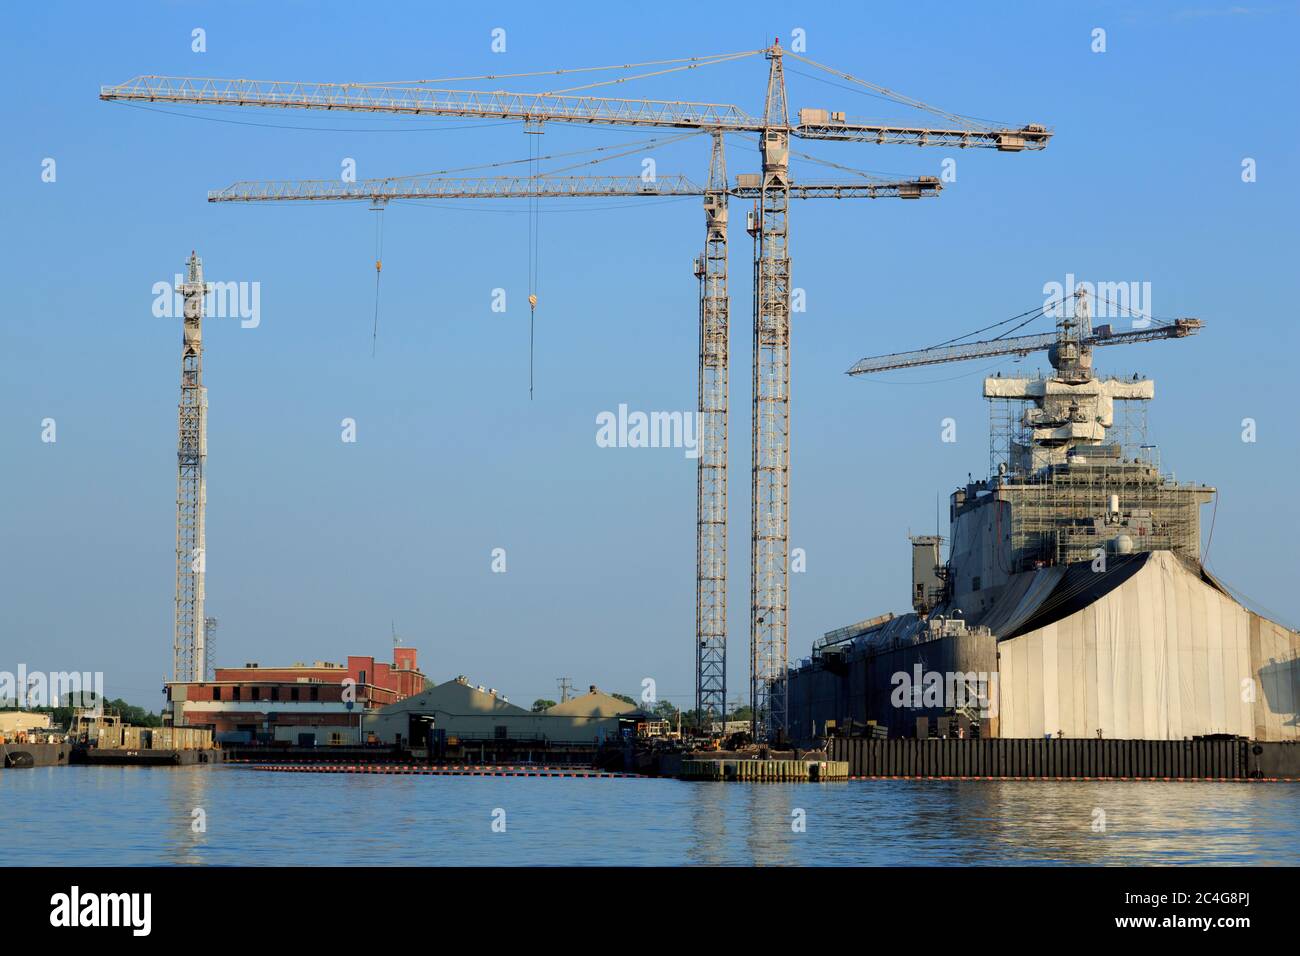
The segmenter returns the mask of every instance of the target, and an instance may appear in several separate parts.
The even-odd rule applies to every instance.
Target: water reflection
[[[172,864],[201,864],[204,860],[203,851],[207,844],[209,782],[211,778],[207,767],[189,766],[187,767],[167,768],[167,772],[176,775],[173,786],[164,791],[168,805],[168,809],[161,824],[172,838],[163,842],[168,851],[166,862]]]
[[[1300,864],[1300,784],[1264,784],[1121,782],[870,781],[818,784],[696,783],[667,780],[488,778],[271,773],[233,766],[158,769],[72,767],[0,772],[0,801],[12,860],[30,864],[471,865],[933,865]],[[505,811],[506,829],[491,828],[496,810]],[[194,828],[196,807],[205,811],[206,830]]]

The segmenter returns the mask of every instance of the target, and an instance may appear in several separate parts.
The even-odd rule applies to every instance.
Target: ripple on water
[[[36,865],[122,864],[299,865],[399,864],[514,865],[764,865],[1217,864],[1300,865],[1300,784],[1112,782],[862,781],[821,784],[707,784],[668,780],[276,774],[229,766],[172,769],[69,767],[0,772],[0,795],[12,861]],[[207,832],[193,832],[194,809],[205,812]],[[505,832],[493,831],[497,810],[504,810]]]

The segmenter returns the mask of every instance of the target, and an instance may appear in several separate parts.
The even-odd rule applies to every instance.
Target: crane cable
[[[538,298],[537,294],[540,268],[539,240],[540,220],[540,203],[533,189],[528,201],[529,250],[528,301],[530,306],[529,327],[529,399],[533,400],[534,386],[535,332],[535,315]],[[535,181],[538,176],[538,138],[535,134],[531,136],[530,151],[532,155],[531,170],[531,178]]]
[[[569,88],[550,91],[542,95],[553,96],[564,95],[587,90],[603,86],[620,84],[625,82],[648,78],[678,71],[693,69],[703,66],[732,61],[754,55],[754,51],[744,53],[725,55],[715,58],[636,75],[603,80]]]
[[[870,91],[874,95],[894,102],[904,106],[924,111],[959,124],[974,127],[983,126],[987,129],[992,129],[992,122],[941,109],[925,102],[863,79],[810,59],[797,53],[788,50],[784,52],[792,58]]]
[[[435,84],[476,80],[491,80],[561,75],[586,72],[610,71],[678,63],[695,63],[754,55],[764,52],[762,49],[735,53],[646,61],[642,62],[590,67],[546,70],[506,74],[489,74],[477,76],[461,76],[430,79],[378,81],[348,83],[343,85],[356,87]]]
[[[546,161],[574,156],[606,152],[618,149],[627,149],[631,152],[659,148],[656,144],[665,145],[683,138],[682,134],[666,137],[662,136],[602,146],[538,156],[531,155],[519,159],[435,170],[426,172],[397,176],[385,177],[378,181],[385,183],[432,177],[464,172],[484,170],[532,163],[536,160]],[[693,132],[686,135],[699,135]],[[621,152],[618,156],[628,155]]]
[[[375,293],[374,314],[372,334],[372,358],[376,356],[377,346],[377,333],[379,313],[380,293],[380,279],[382,272],[383,224],[383,215],[387,201],[374,200],[371,207],[371,211],[377,213],[376,224],[375,251]]]

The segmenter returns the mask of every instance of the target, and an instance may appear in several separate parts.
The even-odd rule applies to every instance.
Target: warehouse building
[[[564,746],[594,747],[607,740],[617,739],[625,732],[634,733],[636,725],[648,718],[637,707],[591,686],[588,693],[535,713],[513,704],[494,690],[471,684],[463,675],[388,706],[366,719],[366,732],[380,742],[424,747],[434,739],[453,747],[468,744],[511,744],[530,743],[541,747]]]

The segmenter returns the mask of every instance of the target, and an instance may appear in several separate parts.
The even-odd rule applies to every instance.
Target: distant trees
[[[531,707],[531,712],[535,713],[539,713],[548,709],[556,705],[556,701],[540,698],[534,701]]]
[[[143,727],[158,727],[162,726],[161,714],[154,714],[144,708],[129,704],[121,699],[114,699],[103,702],[105,711],[118,713],[123,723]],[[69,710],[69,722],[72,717]]]
[[[155,714],[142,707],[130,704],[122,699],[103,699],[103,712],[108,713],[115,713],[119,715],[123,723],[143,727],[159,727],[163,724],[161,714]],[[51,714],[52,724],[66,729],[71,727],[75,708],[70,704],[69,695],[65,695],[63,705],[56,707],[46,707],[26,708],[30,712]],[[11,698],[0,702],[0,710],[15,708],[16,701]],[[94,694],[86,692],[85,697],[87,706],[93,706]]]
[[[650,714],[657,720],[665,721],[675,725],[679,713],[679,709],[666,700],[659,700],[650,711]]]

